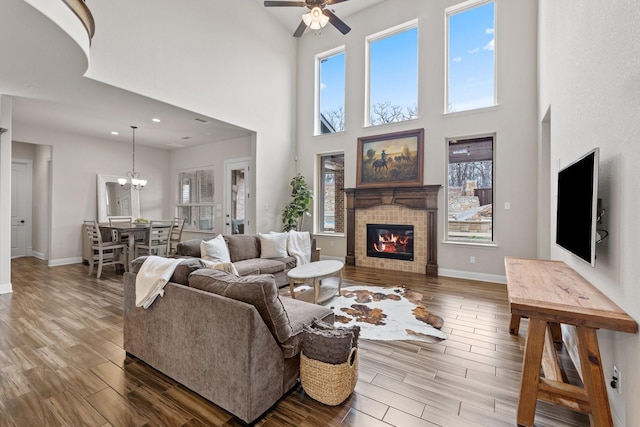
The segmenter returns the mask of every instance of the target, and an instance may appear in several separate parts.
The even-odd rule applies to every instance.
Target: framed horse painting
[[[412,130],[358,138],[356,187],[423,186],[424,152],[424,129]]]

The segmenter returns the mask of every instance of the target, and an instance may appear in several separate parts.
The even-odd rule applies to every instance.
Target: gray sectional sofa
[[[253,422],[297,383],[304,327],[319,319],[333,324],[334,314],[330,309],[285,297],[279,298],[275,277],[271,274],[238,276],[217,270],[201,268],[202,264],[198,259],[186,259],[178,265],[171,280],[164,288],[164,296],[158,299],[147,309],[135,307],[135,288],[136,274],[143,260],[134,261],[132,271],[124,274],[124,350],[134,356],[248,423]]]
[[[228,248],[231,261],[241,276],[261,274],[272,274],[279,288],[289,284],[289,280],[287,276],[287,272],[296,266],[296,259],[291,256],[280,258],[261,258],[261,245],[259,237],[257,234],[248,235],[238,234],[223,236]],[[200,258],[201,254],[200,245],[203,239],[193,239],[178,243],[174,257],[187,258],[191,257]],[[311,261],[319,261],[319,250],[316,249],[316,241],[312,237],[311,242]]]

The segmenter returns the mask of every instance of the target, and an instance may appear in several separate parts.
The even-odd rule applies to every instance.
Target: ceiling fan
[[[307,7],[310,11],[302,16],[302,20],[300,24],[293,34],[294,37],[300,37],[307,27],[316,30],[323,28],[329,22],[343,34],[347,34],[352,29],[330,10],[325,8],[328,5],[332,5],[349,0],[311,0],[289,1],[273,1],[267,0],[263,3],[265,7]]]

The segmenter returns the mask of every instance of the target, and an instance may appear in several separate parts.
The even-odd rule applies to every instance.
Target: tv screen
[[[595,148],[584,156],[560,170],[558,174],[556,243],[581,259],[595,267],[596,225],[597,221],[597,197],[599,149]]]

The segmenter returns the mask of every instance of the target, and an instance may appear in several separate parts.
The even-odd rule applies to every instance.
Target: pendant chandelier
[[[132,128],[133,138],[133,157],[132,170],[126,172],[127,178],[118,178],[118,182],[123,189],[127,190],[131,189],[140,190],[147,184],[147,180],[141,179],[139,173],[135,171],[135,131],[137,128],[137,126],[129,126]]]

